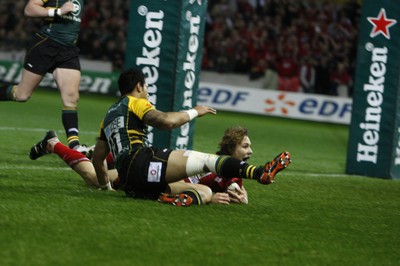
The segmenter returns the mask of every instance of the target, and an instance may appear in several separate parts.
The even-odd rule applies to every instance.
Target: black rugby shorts
[[[31,41],[25,57],[24,66],[25,69],[36,74],[44,76],[47,73],[52,73],[56,68],[60,68],[75,69],[80,71],[81,68],[79,58],[79,48],[75,46],[66,46],[59,43],[49,38],[38,33],[36,33]]]
[[[119,172],[121,180],[125,180],[125,192],[127,196],[137,198],[153,199],[153,200],[157,199],[161,192],[164,192],[167,185],[165,178],[168,158],[172,150],[166,149],[159,149],[152,147],[143,147],[135,154],[133,154],[124,160],[123,169]]]

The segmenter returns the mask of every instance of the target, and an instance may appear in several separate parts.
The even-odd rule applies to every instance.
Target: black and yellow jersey
[[[79,35],[82,15],[83,15],[84,4],[84,0],[71,0],[74,5],[74,11],[59,17],[57,16],[50,18],[46,18],[43,23],[39,31],[44,35],[57,42],[67,46],[76,45]],[[45,8],[60,8],[67,0],[42,0]]]
[[[146,113],[151,110],[156,109],[147,99],[137,98],[130,96],[126,96],[121,98],[118,102],[113,104],[109,109],[100,127],[100,134],[99,139],[107,141],[118,169],[119,165],[124,157],[135,150],[146,145],[147,129],[147,125],[143,122],[143,118]]]

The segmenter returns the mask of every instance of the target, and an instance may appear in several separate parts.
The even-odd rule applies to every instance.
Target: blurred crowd
[[[267,89],[346,96],[351,96],[356,55],[356,48],[359,28],[360,6],[357,0],[346,0],[340,1],[322,0],[208,0],[207,16],[203,50],[202,69],[222,73],[235,73],[247,75],[250,80],[263,79],[263,87]],[[112,62],[114,69],[119,70],[123,67],[130,1],[118,0],[109,1],[103,0],[93,0],[87,2],[85,7],[81,33],[78,45],[84,58]],[[3,0],[0,10],[0,50],[4,51],[23,50],[38,27],[38,20],[24,18],[23,11],[26,1]]]
[[[309,0],[220,0],[209,1],[207,26],[204,43],[203,60],[203,68],[224,73],[230,72],[247,74],[250,79],[256,79],[263,78],[265,88],[289,91],[302,91],[308,93],[314,93],[347,96],[351,95],[357,43],[360,8],[356,1],[350,0],[345,2]]]
[[[91,1],[86,1],[81,25],[82,29],[80,35],[78,46],[80,48],[82,57],[95,60],[102,60],[112,62],[114,69],[119,71],[123,66],[125,47],[125,42],[128,24],[130,1],[118,0],[109,1],[105,0],[93,0]],[[40,19],[28,19],[24,17],[23,11],[26,1],[3,0],[0,6],[0,38],[0,50],[5,51],[9,51],[25,49],[31,37],[37,30],[40,25]]]

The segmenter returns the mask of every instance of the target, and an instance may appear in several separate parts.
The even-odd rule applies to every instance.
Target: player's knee
[[[79,100],[79,92],[61,92],[61,94],[63,101],[63,105],[66,106],[73,107],[77,107]]]
[[[97,187],[98,185],[98,183],[96,175],[91,171],[83,171],[81,174],[82,177],[86,183],[89,187]]]
[[[72,108],[76,108],[78,104],[78,100],[76,99],[77,100],[73,99],[69,99],[64,101],[64,106],[67,106]]]
[[[73,106],[77,106],[77,105],[79,101],[79,94],[75,95],[73,95],[70,99],[71,104],[75,105]]]
[[[23,103],[28,101],[31,98],[32,94],[33,93],[25,92],[23,89],[22,91],[18,88],[15,85],[11,93],[11,96],[15,101]]]
[[[24,103],[28,101],[31,97],[30,95],[28,96],[22,95],[24,96],[14,96],[14,100],[17,102]]]

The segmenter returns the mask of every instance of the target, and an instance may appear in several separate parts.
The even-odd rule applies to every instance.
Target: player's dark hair
[[[237,144],[242,142],[244,137],[249,135],[248,134],[248,129],[245,128],[240,126],[234,126],[225,130],[225,132],[219,145],[220,150],[216,153],[219,155],[231,155],[234,153]]]
[[[122,72],[119,77],[118,82],[119,90],[122,96],[134,90],[135,86],[139,83],[143,87],[145,83],[145,74],[141,71],[143,70],[130,68]]]

